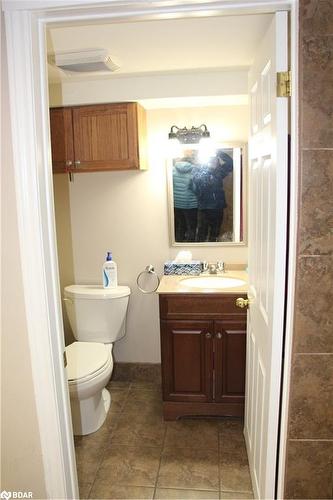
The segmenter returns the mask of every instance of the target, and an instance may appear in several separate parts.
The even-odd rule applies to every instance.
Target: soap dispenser
[[[112,252],[107,252],[106,260],[104,264],[103,265],[103,287],[106,288],[113,288],[117,287],[117,264],[112,259]]]

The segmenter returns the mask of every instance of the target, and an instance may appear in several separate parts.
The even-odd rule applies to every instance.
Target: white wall
[[[14,491],[31,491],[34,498],[46,498],[43,464],[32,377],[32,372],[28,338],[21,272],[21,257],[19,249],[17,216],[10,128],[10,112],[9,107],[5,36],[2,17],[2,61],[1,65],[2,75],[1,102],[2,115],[1,142],[2,146],[1,157],[1,206],[2,244],[1,265],[2,283],[6,286],[1,295],[1,307],[2,311],[1,324],[1,456],[1,490]],[[24,264],[29,265],[23,259]]]
[[[180,249],[170,247],[168,229],[167,191],[166,182],[166,164],[165,159],[168,153],[168,142],[167,135],[172,124],[192,126],[206,123],[213,137],[222,141],[246,141],[248,127],[246,106],[231,107],[183,108],[147,111],[149,156],[149,170],[145,172],[112,172],[76,174],[74,183],[70,185],[70,199],[75,281],[79,283],[90,282],[101,282],[101,269],[106,251],[111,249],[118,266],[120,283],[129,285],[132,289],[126,337],[115,344],[115,353],[116,361],[139,362],[160,362],[158,297],[154,295],[143,295],[136,288],[136,276],[149,264],[153,264],[158,272],[162,274],[164,261],[173,258]],[[214,261],[221,259],[229,263],[247,263],[247,249],[243,247],[191,248],[194,258]]]
[[[136,101],[145,99],[198,96],[242,96],[247,95],[248,79],[248,72],[246,68],[222,71],[190,71],[162,74],[151,76],[146,75],[126,77],[115,76],[96,80],[88,79],[80,82],[73,76],[73,80],[65,81],[61,84],[50,84],[50,90],[52,106],[107,102],[117,102]]]

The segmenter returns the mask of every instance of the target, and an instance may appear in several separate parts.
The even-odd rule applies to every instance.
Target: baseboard
[[[161,384],[161,364],[147,363],[133,363],[115,362],[113,370],[112,379],[114,381],[145,382],[149,382]]]

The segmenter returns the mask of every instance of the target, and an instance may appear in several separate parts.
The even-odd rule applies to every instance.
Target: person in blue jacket
[[[233,159],[223,150],[218,150],[215,156],[211,158],[209,162],[196,169],[193,176],[193,189],[197,196],[198,204],[198,218],[197,241],[202,242],[208,241],[213,242],[217,242],[223,221],[223,210],[227,207],[223,183],[223,179],[233,171]]]
[[[190,158],[185,157],[180,160],[175,161],[173,169],[173,186],[174,208],[175,232],[175,242],[194,242],[196,238],[197,218],[198,205],[197,196],[193,190],[192,176],[193,170],[195,167]]]

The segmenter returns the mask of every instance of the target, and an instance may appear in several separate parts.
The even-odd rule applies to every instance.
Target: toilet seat
[[[84,342],[75,342],[65,348],[67,360],[67,375],[69,385],[76,385],[80,383],[86,382],[94,378],[107,369],[112,361],[112,344],[106,345],[102,343]]]

